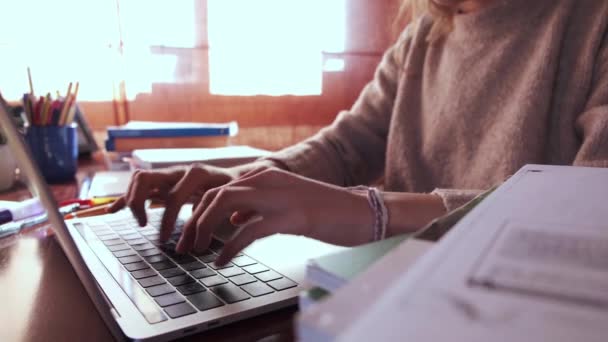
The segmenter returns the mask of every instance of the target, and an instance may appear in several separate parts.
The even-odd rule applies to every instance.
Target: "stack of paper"
[[[227,146],[229,147],[206,148],[163,149],[147,149],[135,150],[132,154],[132,166],[137,169],[150,169],[163,168],[178,165],[188,165],[199,162],[220,167],[229,167],[253,161],[258,158],[270,155],[269,151],[246,146]]]

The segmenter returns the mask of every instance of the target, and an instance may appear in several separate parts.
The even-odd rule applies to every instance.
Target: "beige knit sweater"
[[[498,0],[480,11],[456,16],[453,31],[443,39],[429,44],[425,39],[433,22],[426,16],[406,29],[396,44],[386,52],[372,80],[350,110],[340,113],[333,124],[308,140],[278,152],[272,157],[286,164],[291,171],[326,182],[347,186],[370,183],[384,176],[385,191],[428,192],[439,189],[448,210],[475,196],[477,192],[505,179],[527,163],[608,167],[608,0]]]

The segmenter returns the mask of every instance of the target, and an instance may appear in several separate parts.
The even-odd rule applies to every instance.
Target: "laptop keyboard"
[[[220,267],[214,263],[224,244],[219,240],[213,239],[209,249],[202,253],[179,254],[175,252],[176,242],[180,237],[184,222],[179,220],[176,224],[176,228],[168,242],[162,244],[159,239],[159,230],[161,218],[161,212],[148,213],[149,225],[141,229],[134,218],[130,218],[108,216],[106,220],[89,221],[85,223],[120,263],[125,270],[121,271],[129,274],[155,303],[171,318],[176,318],[265,295],[297,286],[295,282],[244,254],[240,253],[229,263]],[[151,316],[138,303],[129,290],[125,289],[125,282],[118,282],[151,324],[166,320],[160,315]]]

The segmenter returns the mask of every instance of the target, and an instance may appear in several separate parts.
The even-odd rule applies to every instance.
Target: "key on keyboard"
[[[233,303],[251,298],[247,293],[242,290],[237,286],[232,284],[223,284],[225,285],[214,286],[211,290],[223,300],[228,303]]]
[[[164,307],[172,305],[179,303],[185,302],[185,298],[178,294],[174,292],[175,293],[171,293],[164,295],[156,297],[155,300],[161,307]]]
[[[152,277],[144,278],[139,280],[139,283],[145,288],[158,285],[164,284],[166,283],[165,280],[158,276],[154,276]]]
[[[196,282],[192,282],[194,283],[190,283],[176,287],[178,291],[184,295],[189,295],[197,293],[206,291],[206,289],[200,284]]]
[[[208,291],[200,292],[193,295],[187,296],[187,298],[195,307],[201,311],[207,310],[224,305],[220,300]]]
[[[174,305],[164,308],[165,312],[173,319],[187,315],[195,313],[196,311],[191,305],[185,302],[178,304]]]
[[[260,296],[274,292],[272,288],[265,284],[261,282],[257,281],[258,282],[251,283],[241,286],[241,288],[251,295],[251,296],[256,297]]]

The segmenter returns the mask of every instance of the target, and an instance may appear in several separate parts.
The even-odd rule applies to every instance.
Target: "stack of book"
[[[405,272],[423,255],[432,247],[433,243],[413,238],[409,235],[402,235],[385,240],[345,250],[311,260],[307,266],[306,275],[306,281],[314,287],[300,294],[300,308],[301,312],[298,318],[296,327],[299,341],[331,341],[353,324],[394,281]]]
[[[351,248],[310,260],[306,267],[306,282],[311,286],[310,289],[301,292],[299,299],[299,305],[301,310],[305,310],[312,304],[319,302],[330,294],[336,291],[355,277],[364,271],[372,264],[397,245],[405,240],[410,235],[400,235],[388,239]]]
[[[419,256],[420,252],[425,251],[428,243],[415,239],[410,239],[412,234],[404,234],[380,241],[367,244],[347,249],[310,260],[306,267],[306,282],[309,288],[300,293],[299,304],[301,310],[305,310],[314,304],[320,302],[331,294],[336,292],[351,281],[361,275],[375,263],[397,247],[402,244],[408,244],[412,252],[410,256],[402,262],[407,265],[412,262]]]
[[[116,152],[131,152],[137,149],[184,148],[213,147],[227,146],[229,142],[229,138],[237,134],[238,130],[238,126],[236,122],[223,123],[199,123],[165,122],[132,121],[122,126],[112,126],[107,129],[107,138],[105,145],[107,151]]]

